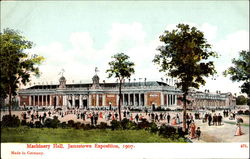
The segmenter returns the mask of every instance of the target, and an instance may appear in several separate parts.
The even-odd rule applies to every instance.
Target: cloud
[[[154,65],[152,61],[154,57],[154,55],[159,52],[155,49],[161,44],[158,38],[160,34],[154,36],[153,40],[146,41],[147,34],[144,30],[142,24],[135,22],[127,24],[117,23],[113,23],[111,29],[106,32],[109,36],[109,40],[103,43],[103,48],[98,49],[94,48],[94,40],[89,32],[74,32],[69,37],[69,41],[71,45],[70,49],[65,49],[62,43],[58,42],[54,42],[46,46],[37,46],[33,51],[46,57],[46,62],[40,67],[43,74],[40,79],[33,78],[33,81],[54,81],[54,83],[58,83],[59,78],[58,74],[63,67],[65,70],[65,76],[67,80],[67,83],[71,83],[74,79],[74,83],[85,82],[92,82],[91,78],[94,74],[94,68],[98,67],[100,71],[99,73],[100,81],[114,82],[116,79],[107,79],[107,74],[105,71],[109,68],[108,63],[111,59],[111,56],[119,52],[123,52],[130,56],[131,61],[135,62],[135,74],[130,78],[147,78],[147,80],[160,80],[160,77],[167,78],[164,73],[160,73],[158,68],[159,66]],[[238,31],[227,36],[223,39],[219,41],[217,39],[217,33],[218,27],[207,23],[204,23],[200,25],[193,23],[186,23],[198,28],[199,30],[203,31],[209,43],[213,44],[213,49],[221,55],[220,59],[216,60],[215,61],[216,68],[220,74],[231,63],[231,59],[237,56],[237,54],[240,50],[248,48],[249,39],[247,31]],[[226,91],[224,92],[232,91],[236,92],[239,91],[238,85],[230,81],[229,78],[222,77],[221,74],[215,81],[210,78],[207,79],[207,84],[200,89],[210,89],[213,93],[217,90]],[[175,28],[177,24],[170,24],[166,26],[167,31]],[[226,87],[224,84],[230,85]]]

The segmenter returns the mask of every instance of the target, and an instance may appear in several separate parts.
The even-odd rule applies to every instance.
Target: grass
[[[20,127],[16,128],[1,128],[1,142],[28,143],[169,143],[178,142],[185,143],[184,139],[176,139],[164,138],[162,137],[144,130],[117,130],[113,131],[108,129],[106,130],[101,130],[97,129],[93,130],[72,129],[65,129],[59,128],[55,129],[49,128],[37,128]]]

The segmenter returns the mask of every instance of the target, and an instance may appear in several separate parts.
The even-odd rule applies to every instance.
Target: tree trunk
[[[120,80],[119,87],[119,96],[118,109],[119,117],[119,121],[121,121],[121,90],[122,80]]]
[[[9,109],[9,116],[11,116],[11,112],[12,102],[12,92],[10,84],[9,87],[9,93],[8,91],[9,97],[9,107],[8,105]]]
[[[187,93],[185,92],[183,96],[183,131],[186,132],[186,101]]]

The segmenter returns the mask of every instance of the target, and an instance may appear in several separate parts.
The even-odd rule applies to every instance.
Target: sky
[[[112,60],[110,56],[122,52],[130,56],[130,60],[135,63],[135,74],[130,78],[137,80],[147,78],[147,81],[159,81],[168,78],[164,73],[158,71],[160,67],[152,63],[155,54],[160,53],[155,49],[162,44],[159,40],[159,36],[163,34],[165,30],[171,31],[177,24],[182,23],[197,27],[197,29],[203,31],[208,42],[212,46],[212,50],[217,52],[220,55],[218,59],[213,59],[217,73],[215,81],[212,77],[206,78],[206,85],[199,88],[203,91],[208,88],[212,92],[220,91],[225,92],[240,93],[240,87],[241,83],[233,82],[227,77],[222,76],[222,72],[232,65],[231,60],[238,57],[238,53],[242,50],[249,50],[249,2],[246,0],[242,1],[117,1],[37,1],[39,2],[31,1],[1,1],[1,33],[5,27],[21,31],[22,35],[35,44],[33,48],[27,52],[44,56],[47,60],[40,66],[41,74],[40,78],[32,77],[31,85],[42,83],[57,84],[60,77],[59,73],[64,69],[64,75],[67,79],[67,83],[87,83],[92,82],[92,78],[95,73],[94,68],[98,66],[100,81],[115,82],[115,79],[107,79],[108,75],[105,71],[109,68],[108,62]]]

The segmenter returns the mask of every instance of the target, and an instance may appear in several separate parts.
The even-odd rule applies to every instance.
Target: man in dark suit
[[[208,114],[208,125],[211,126],[212,117],[211,114]]]
[[[221,125],[222,119],[222,115],[221,117],[220,112],[217,118],[218,118],[218,125]]]
[[[168,112],[167,119],[168,125],[170,122],[170,118],[171,118],[169,114]]]

